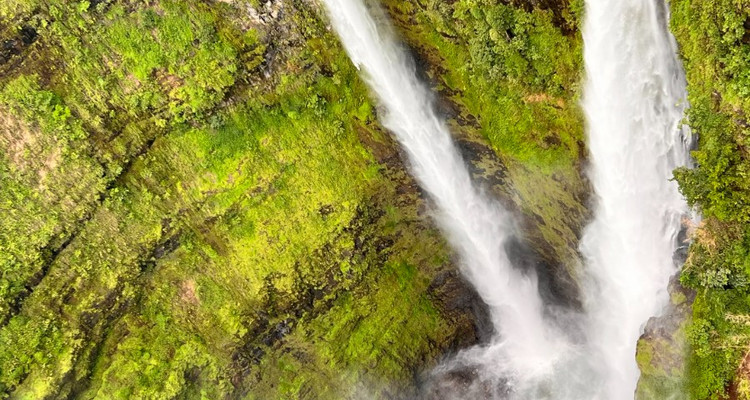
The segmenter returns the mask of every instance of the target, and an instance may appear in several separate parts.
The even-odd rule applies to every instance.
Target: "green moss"
[[[386,396],[412,390],[413,371],[433,365],[459,332],[474,329],[464,310],[445,311],[430,286],[437,275],[453,269],[452,254],[423,211],[424,203],[398,158],[398,152],[378,123],[367,89],[317,10],[300,2],[285,10],[276,26],[251,26],[242,14],[245,5],[169,1],[73,2],[46,0],[27,7],[0,6],[10,25],[30,24],[40,35],[0,76],[0,147],[0,203],[11,217],[0,220],[0,397],[28,398],[55,397],[96,398],[333,398],[343,396]],[[525,213],[542,215],[545,224],[536,234],[553,244],[548,257],[567,260],[573,257],[569,240],[583,212],[579,199],[565,188],[582,189],[576,170],[581,119],[575,103],[579,39],[561,34],[548,11],[524,11],[500,5],[474,11],[458,3],[456,17],[404,1],[398,9],[425,18],[427,29],[407,36],[441,58],[430,65],[447,68],[438,83],[460,107],[460,117],[479,119],[478,127],[456,125],[457,132],[474,140],[483,135],[507,162],[510,182],[499,189],[515,202],[528,204]],[[476,28],[486,36],[505,25],[517,38],[482,50],[480,43],[445,40],[439,33],[460,27],[463,38]],[[571,46],[573,53],[550,64],[543,59],[558,46]],[[499,162],[481,164],[490,171]]]
[[[3,272],[0,278],[0,322],[5,321],[14,307],[15,299],[27,295],[29,282],[42,274],[55,246],[59,246],[74,229],[77,224],[95,204],[97,195],[103,191],[105,183],[101,177],[102,169],[90,155],[81,121],[72,116],[70,110],[59,96],[41,88],[36,75],[19,77],[9,82],[0,92],[3,139],[10,145],[0,158],[0,201],[3,205],[4,218],[0,222],[0,267]]]
[[[651,331],[647,330],[647,334],[639,339],[636,352],[636,360],[641,373],[636,392],[636,399],[662,399],[681,398],[685,396],[688,381],[685,372],[685,358],[687,351],[687,344],[686,331],[688,325],[687,310],[675,316],[663,316],[662,319],[678,318],[680,321],[678,325],[671,327],[660,327]]]

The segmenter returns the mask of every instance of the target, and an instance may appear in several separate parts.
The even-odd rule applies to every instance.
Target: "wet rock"
[[[249,5],[246,5],[245,12],[246,13],[250,23],[257,25],[269,25],[278,21],[282,15],[282,12],[284,5],[282,0],[276,0],[274,1],[268,1],[257,9]]]
[[[499,379],[488,379],[482,376],[480,368],[467,366],[452,369],[434,374],[421,388],[418,399],[423,400],[469,399],[486,400],[503,400],[511,398],[511,388],[508,384],[507,380]]]
[[[456,321],[461,320],[469,316],[473,317],[470,324],[462,324],[457,326],[473,327],[473,331],[467,330],[456,336],[457,341],[452,346],[455,350],[489,340],[495,331],[490,318],[489,309],[470,284],[465,281],[456,270],[450,269],[437,274],[428,288],[428,293],[437,300],[443,310]]]
[[[27,46],[35,42],[38,36],[37,31],[33,28],[29,26],[23,26],[20,31],[20,37],[23,44]]]
[[[691,306],[695,296],[694,292],[681,286],[678,273],[672,278],[669,287],[671,301],[666,311],[662,316],[650,318],[646,326],[645,331],[638,343],[636,357],[641,373],[636,392],[636,400],[685,398],[685,363],[688,350],[685,330],[692,312]]]
[[[256,23],[260,23],[261,22],[260,15],[257,10],[251,7],[247,7],[247,13],[252,22]]]
[[[2,40],[0,38],[0,65],[5,63],[15,56],[21,55],[27,47],[31,46],[38,38],[38,34],[36,30],[29,26],[23,26],[18,31],[16,36]]]

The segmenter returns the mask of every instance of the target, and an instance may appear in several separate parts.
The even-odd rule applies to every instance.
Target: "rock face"
[[[277,0],[273,1],[267,1],[261,7],[257,9],[248,4],[245,7],[245,11],[250,22],[262,25],[266,25],[278,20],[283,10],[284,4],[282,0]]]
[[[671,302],[662,316],[651,318],[646,325],[644,333],[639,340],[636,357],[641,373],[636,392],[636,399],[642,400],[659,399],[685,399],[687,395],[687,380],[686,369],[689,350],[686,332],[692,310],[691,305],[695,297],[694,292],[681,286],[676,275],[670,283],[669,289]]]

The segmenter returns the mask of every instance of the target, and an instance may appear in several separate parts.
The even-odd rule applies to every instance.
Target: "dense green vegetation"
[[[717,1],[673,0],[671,6],[673,14],[672,27],[681,48],[689,85],[689,124],[700,139],[697,150],[693,154],[697,163],[697,169],[676,171],[676,177],[689,202],[699,208],[705,218],[694,234],[695,240],[691,247],[690,256],[682,274],[682,282],[698,292],[693,307],[693,320],[687,331],[692,349],[688,372],[691,397],[697,399],[720,399],[727,395],[745,399],[750,398],[750,367],[746,357],[750,340],[750,236],[750,155],[748,151],[750,128],[747,118],[750,109],[750,1]]]
[[[11,0],[0,3],[0,89],[0,398],[334,398],[357,393],[380,397],[414,390],[414,377],[452,347],[472,343],[477,335],[471,312],[472,293],[458,280],[452,255],[430,221],[421,195],[399,160],[398,148],[378,124],[366,89],[315,5],[302,1],[272,3],[153,0]],[[434,2],[398,1],[389,10],[423,60],[454,128],[482,180],[521,210],[520,226],[555,274],[569,278],[576,263],[575,238],[585,215],[585,189],[580,177],[582,126],[576,98],[581,63],[576,15],[561,5],[553,10],[485,1]]]
[[[445,69],[440,83],[472,114],[479,118],[482,133],[503,153],[535,166],[553,168],[558,165],[566,166],[578,159],[582,128],[579,111],[575,103],[575,94],[580,80],[581,62],[581,41],[575,34],[563,35],[560,28],[577,25],[576,15],[566,14],[565,27],[558,27],[553,23],[554,11],[537,9],[527,12],[520,8],[492,1],[472,1],[457,1],[450,5],[437,1],[418,6],[410,2],[400,2],[392,6],[405,15],[416,12],[415,8],[420,7],[416,24],[400,20],[404,30],[415,31],[408,38],[429,51],[434,49],[442,60],[441,64]]]

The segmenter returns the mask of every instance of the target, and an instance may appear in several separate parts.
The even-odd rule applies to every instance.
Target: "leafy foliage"
[[[746,1],[721,1],[709,3],[690,0],[680,0],[671,2],[673,16],[672,27],[681,46],[689,85],[689,124],[700,139],[698,149],[693,153],[698,168],[677,170],[675,176],[690,204],[699,208],[707,220],[698,230],[682,278],[683,283],[697,290],[698,296],[694,304],[693,321],[688,333],[693,349],[689,368],[691,397],[697,399],[720,399],[729,387],[743,381],[738,369],[740,361],[750,345],[750,325],[748,319],[750,268],[750,230],[746,227],[750,217],[750,199],[748,145],[750,130],[745,118],[750,108],[749,92],[750,88],[750,4]]]

